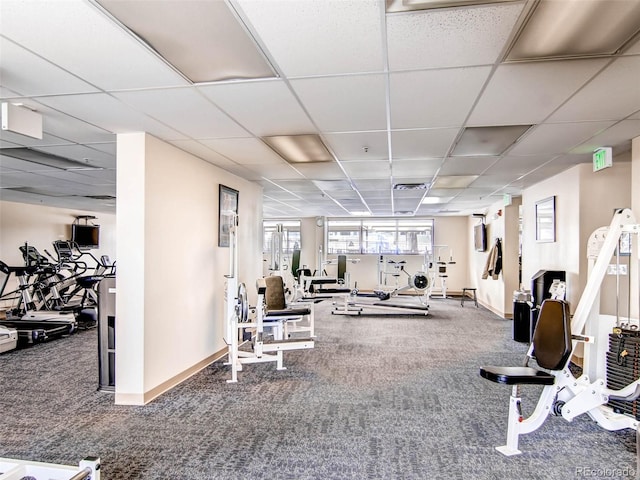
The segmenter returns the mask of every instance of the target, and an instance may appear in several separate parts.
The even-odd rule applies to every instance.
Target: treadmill
[[[7,318],[0,321],[0,326],[9,329],[14,329],[17,333],[17,340],[18,346],[26,346],[72,334],[77,328],[77,322],[73,313],[53,310],[35,310],[29,289],[28,277],[38,273],[38,266],[28,266],[10,267],[0,260],[0,300],[20,298],[21,307],[12,309],[7,312]],[[19,289],[5,294],[5,290],[9,277],[13,274],[18,279]]]

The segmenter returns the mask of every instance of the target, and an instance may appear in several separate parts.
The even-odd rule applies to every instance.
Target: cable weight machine
[[[258,279],[257,284],[258,295],[257,306],[253,308],[249,306],[247,290],[244,283],[238,283],[237,215],[235,216],[230,232],[230,259],[229,274],[225,276],[225,303],[224,310],[226,322],[226,328],[224,340],[228,347],[228,359],[225,365],[231,365],[231,377],[226,383],[236,383],[238,379],[238,372],[243,370],[243,365],[250,364],[276,362],[276,370],[285,370],[283,351],[314,348],[314,340],[310,338],[285,338],[285,322],[289,320],[298,319],[304,314],[313,315],[312,309],[282,310],[276,315],[269,317],[265,302],[266,286],[265,279]],[[251,350],[240,350],[241,343],[251,342]],[[273,340],[267,338],[269,333],[273,335]]]

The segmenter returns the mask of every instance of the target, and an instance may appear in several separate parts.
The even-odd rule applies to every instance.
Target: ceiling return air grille
[[[398,183],[393,185],[393,189],[396,190],[423,190],[427,189],[429,185],[426,183]]]

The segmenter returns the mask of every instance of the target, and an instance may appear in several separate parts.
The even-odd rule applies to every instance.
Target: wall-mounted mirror
[[[553,196],[536,202],[535,207],[536,229],[536,240],[539,242],[555,242],[555,196]]]

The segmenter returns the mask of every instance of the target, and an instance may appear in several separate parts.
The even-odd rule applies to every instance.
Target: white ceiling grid
[[[640,136],[640,41],[637,36],[615,56],[546,61],[504,62],[508,50],[536,0],[517,0],[485,5],[385,14],[385,0],[223,0],[239,16],[276,71],[278,78],[224,81],[193,85],[92,0],[69,0],[64,2],[4,0],[0,1],[0,100],[24,105],[44,115],[44,135],[42,141],[5,131],[0,132],[0,199],[115,212],[114,199],[88,198],[116,196],[115,134],[142,130],[224,169],[263,185],[265,217],[342,216],[364,211],[383,216],[414,214],[465,215],[483,210],[506,193],[517,195],[525,188],[579,163],[590,161],[593,148],[612,145],[615,154],[630,150],[630,139]],[[451,156],[466,127],[532,125],[531,129],[500,155]],[[290,164],[268,147],[262,136],[318,134],[335,158],[331,163]],[[10,157],[7,149],[25,147],[67,158],[92,168],[61,170]],[[394,183],[427,183],[428,189],[402,191],[393,189]],[[421,205],[422,196],[441,197],[435,205]]]

